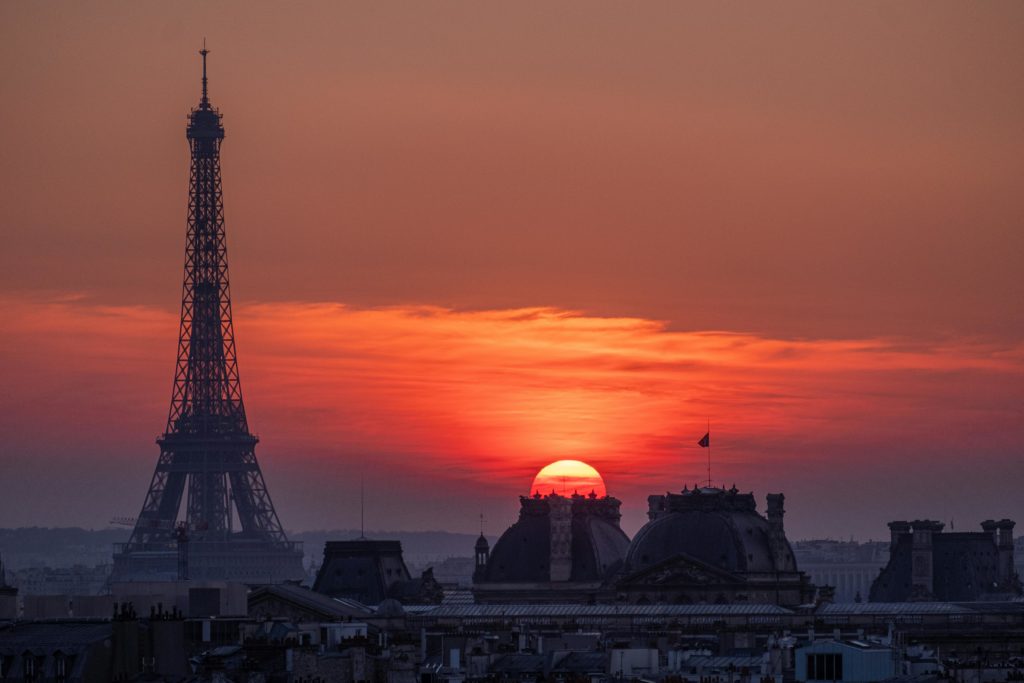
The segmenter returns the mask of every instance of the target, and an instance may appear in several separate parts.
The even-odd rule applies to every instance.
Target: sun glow
[[[595,468],[581,461],[575,460],[559,460],[548,465],[541,469],[536,476],[531,487],[531,495],[537,494],[546,495],[553,493],[557,493],[561,495],[571,495],[575,493],[587,495],[593,492],[600,497],[606,496],[606,488],[601,476]]]
[[[706,478],[706,453],[695,443],[707,428],[706,415],[719,416],[713,457],[716,482],[760,490],[788,481],[794,498],[835,505],[836,494],[808,481],[825,471],[840,473],[867,487],[880,478],[906,483],[911,464],[978,478],[995,466],[1013,468],[1024,434],[1017,408],[1024,400],[1024,345],[965,339],[918,341],[895,339],[781,339],[729,332],[672,330],[643,318],[600,318],[558,309],[459,311],[430,307],[352,308],[337,303],[241,303],[235,310],[249,421],[262,437],[260,456],[282,505],[308,511],[294,524],[314,529],[325,512],[308,501],[329,498],[355,465],[369,462],[367,483],[426,505],[445,500],[441,514],[454,525],[495,500],[512,500],[543,464],[569,457],[584,460],[614,481],[613,494],[624,501],[642,501],[653,490],[676,490]],[[1,472],[18,472],[47,487],[37,462],[43,457],[82,477],[151,476],[151,462],[139,455],[166,413],[178,311],[139,306],[109,306],[71,295],[58,298],[0,297],[4,317],[0,339],[0,374],[12,390],[0,393]],[[0,496],[0,519],[30,520],[54,507],[53,498]],[[592,486],[570,482],[568,473],[540,490],[589,495]],[[965,454],[976,452],[986,465],[975,474],[964,469]],[[120,510],[138,505],[132,490],[110,505]],[[422,517],[410,503],[408,517],[393,523],[420,524]],[[88,497],[79,496],[82,515],[96,507]],[[852,485],[845,505],[861,504]],[[109,429],[110,414],[118,414],[119,430]],[[642,510],[625,508],[640,521]],[[87,452],[71,445],[91,443]]]

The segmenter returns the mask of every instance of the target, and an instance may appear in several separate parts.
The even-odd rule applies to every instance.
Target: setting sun
[[[538,493],[544,496],[553,492],[563,495],[569,495],[576,493],[587,495],[593,491],[597,496],[602,497],[607,494],[603,479],[596,469],[586,463],[576,460],[560,460],[546,466],[539,471],[534,480],[531,489],[531,495]]]

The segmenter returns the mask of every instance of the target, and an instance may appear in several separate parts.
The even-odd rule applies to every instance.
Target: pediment
[[[628,574],[617,583],[620,587],[643,586],[681,586],[729,584],[744,583],[745,579],[741,576],[708,564],[683,552],[644,569]]]

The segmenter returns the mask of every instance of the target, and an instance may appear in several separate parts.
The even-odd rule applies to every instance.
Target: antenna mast
[[[202,82],[202,89],[201,108],[205,109],[209,109],[208,90],[207,67],[206,58],[210,51],[206,47],[206,41],[204,36],[203,49],[199,51],[203,61]]]
[[[360,526],[361,524],[360,533],[360,540],[365,540],[365,493],[364,476],[361,476],[360,491]]]
[[[707,430],[708,438],[708,443],[707,447],[708,453],[707,475],[708,477],[708,488],[712,488],[711,465],[711,460],[710,419],[708,419],[708,426]]]

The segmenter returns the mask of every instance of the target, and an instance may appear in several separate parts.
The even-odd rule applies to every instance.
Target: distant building
[[[849,603],[867,601],[872,583],[889,560],[889,543],[882,541],[869,541],[863,543],[826,539],[793,542],[792,546],[799,567],[815,585],[835,587],[834,598],[835,602]]]
[[[999,521],[987,520],[981,524],[983,532],[957,532],[943,533],[944,524],[934,520],[895,521],[888,524],[891,532],[890,561],[872,585],[869,598],[873,602],[936,601],[962,602],[966,601],[1007,599],[1021,595],[1021,584],[1014,564],[1013,521],[1004,519]]]
[[[412,579],[403,558],[401,544],[398,540],[373,540],[362,538],[349,541],[330,541],[325,544],[323,561],[315,580],[313,590],[331,597],[353,599],[367,605],[377,605],[390,598],[405,604],[436,604],[441,602],[443,591],[439,583],[435,580],[431,569],[425,570],[418,579]]]
[[[78,564],[68,567],[27,567],[14,572],[14,580],[23,595],[54,595],[58,594],[75,595],[94,595],[100,593],[107,586],[112,568],[110,564],[102,564],[91,567]]]
[[[491,551],[482,535],[475,546],[477,567],[474,576],[473,593],[478,603],[549,603],[558,602],[587,603],[611,599],[608,580],[620,570],[629,546],[629,538],[620,528],[620,500],[609,496],[599,497],[592,492],[588,497],[577,494],[567,497],[554,493],[544,496],[520,497],[520,517],[499,539]]]
[[[798,570],[795,557],[783,530],[784,494],[767,494],[767,517],[757,514],[753,493],[740,494],[734,486],[731,490],[715,488],[699,488],[649,497],[649,521],[637,534],[630,546],[622,573],[614,582],[618,600],[633,603],[759,603],[794,606],[813,600],[814,589],[807,577]]]

